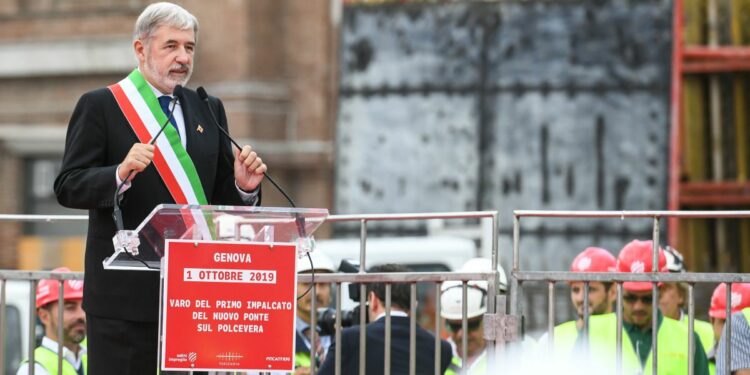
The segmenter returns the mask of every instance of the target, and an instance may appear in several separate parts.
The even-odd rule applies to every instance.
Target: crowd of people
[[[651,373],[653,328],[657,330],[658,374],[683,374],[692,365],[694,374],[750,374],[750,284],[733,283],[730,303],[732,324],[731,344],[724,336],[727,302],[726,284],[720,284],[714,290],[708,311],[709,321],[694,319],[694,351],[692,364],[688,363],[688,318],[686,313],[687,285],[683,283],[657,283],[659,294],[655,325],[652,321],[655,306],[651,282],[624,282],[622,286],[622,364],[625,374]],[[571,301],[578,318],[555,326],[552,339],[545,334],[533,346],[525,345],[520,357],[544,355],[563,370],[567,364],[577,365],[584,359],[589,367],[598,371],[616,366],[616,283],[591,281],[586,289],[582,280],[569,283]],[[36,300],[37,315],[44,328],[44,337],[34,353],[35,374],[57,374],[58,345],[63,344],[63,375],[87,374],[86,317],[82,310],[83,281],[69,280],[64,282],[63,305],[59,304],[58,281],[42,280],[38,285]],[[488,343],[485,339],[483,319],[487,311],[487,281],[467,281],[466,286],[466,320],[464,324],[463,282],[455,280],[441,283],[440,314],[447,336],[440,344],[440,374],[486,374],[488,367]],[[315,293],[309,293],[310,284],[300,283],[297,288],[300,297],[297,303],[295,365],[295,375],[309,374],[313,366],[319,374],[334,374],[336,345],[341,346],[341,373],[357,373],[359,369],[359,326],[343,328],[340,343],[336,343],[333,336],[312,325],[313,307],[328,308],[332,304],[331,285],[324,283],[316,284]],[[603,248],[589,247],[575,257],[570,266],[570,272],[652,272],[653,242],[634,240],[624,246],[616,257]],[[391,293],[391,374],[408,373],[410,353],[410,291],[407,283],[393,283]],[[365,369],[367,374],[383,374],[385,353],[385,283],[369,283],[367,287],[367,312]],[[415,365],[416,374],[434,374],[435,356],[435,335],[417,325]],[[658,272],[686,272],[682,256],[674,248],[658,249]],[[313,263],[304,258],[298,263],[298,273],[337,273],[337,268],[325,254],[314,252]],[[474,258],[455,271],[462,273],[490,272],[490,259]],[[369,272],[410,272],[404,265],[388,264],[371,268]],[[504,271],[499,267],[498,293],[507,292],[507,281]],[[28,373],[29,361],[24,361],[18,371],[19,375]],[[724,361],[728,344],[732,349],[731,364]],[[588,312],[588,336],[582,333]],[[58,322],[58,311],[63,308],[63,320]],[[58,337],[58,328],[62,324],[63,337]],[[65,267],[54,272],[69,272]],[[584,303],[587,291],[588,310]]]
[[[621,364],[625,374],[651,373],[654,329],[656,333],[658,351],[657,374],[686,374],[691,366],[694,374],[744,374],[744,367],[750,372],[750,325],[750,284],[732,283],[731,310],[733,314],[731,372],[726,372],[730,367],[724,361],[725,344],[722,340],[727,305],[725,284],[718,285],[713,293],[708,310],[709,321],[694,319],[693,341],[694,345],[693,362],[688,364],[688,334],[689,321],[686,311],[688,287],[686,283],[657,283],[658,301],[654,300],[652,282],[623,282],[622,287],[622,345]],[[536,342],[525,340],[515,358],[497,357],[498,365],[504,367],[503,361],[516,361],[514,368],[529,373],[542,373],[534,369],[540,363],[533,358],[549,358],[543,363],[545,368],[556,368],[559,373],[589,373],[577,367],[584,363],[592,373],[605,373],[613,370],[617,364],[617,317],[614,311],[617,297],[615,282],[590,281],[587,289],[582,281],[569,282],[571,302],[578,318],[555,326],[552,340],[545,332]],[[464,370],[469,374],[486,374],[488,367],[488,353],[483,321],[487,308],[488,283],[481,281],[466,282],[466,332],[463,320],[463,282],[447,281],[441,284],[440,316],[447,335],[440,358],[445,360],[445,343],[449,344],[450,362],[442,361],[441,374],[459,374]],[[589,247],[572,259],[570,272],[609,272],[652,273],[653,242],[634,240],[624,246],[616,256],[604,248]],[[383,352],[382,295],[372,292],[369,297],[371,322],[367,329],[366,374],[383,374]],[[431,333],[420,329],[417,340],[417,374],[434,374],[434,337]],[[358,373],[358,326],[343,330],[342,373]],[[394,328],[391,358],[400,358],[391,362],[391,373],[408,373],[408,331],[399,332],[398,323]],[[659,247],[657,272],[686,273],[682,256],[676,249]],[[408,320],[407,306],[396,298],[408,298],[406,284],[394,284],[394,306],[392,316]],[[488,272],[492,267],[489,259],[475,258],[456,271],[461,273]],[[319,369],[320,374],[331,374],[335,356],[330,355],[330,348],[319,352],[325,359]],[[383,268],[373,268],[371,272],[408,272],[404,267],[389,264]],[[504,272],[500,267],[499,293],[505,292],[507,285]],[[300,363],[297,373],[308,373],[310,362]],[[584,334],[584,311],[588,310],[588,335]],[[332,264],[319,254],[319,263],[326,265]],[[404,295],[399,296],[397,285],[401,285]],[[318,271],[331,272],[330,266]],[[298,309],[300,315],[311,313]],[[588,292],[588,309],[584,304]],[[320,300],[318,305],[325,304],[327,300]]]

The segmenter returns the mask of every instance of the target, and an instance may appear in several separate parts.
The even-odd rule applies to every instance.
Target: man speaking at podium
[[[104,270],[101,262],[113,252],[113,237],[119,224],[132,231],[158,203],[254,205],[260,204],[260,185],[267,167],[249,145],[240,151],[232,149],[228,139],[223,137],[217,126],[227,127],[226,115],[221,100],[211,97],[204,103],[195,91],[180,88],[190,79],[198,32],[198,20],[185,9],[170,3],[156,3],[147,7],[136,20],[133,45],[138,67],[120,82],[85,94],[80,98],[69,123],[61,171],[54,184],[56,196],[62,206],[90,210],[85,260],[84,307],[87,317],[89,374],[153,374],[157,372],[159,272]],[[117,190],[122,214],[122,224],[113,219],[114,196]],[[218,124],[213,120],[208,105],[218,114]]]

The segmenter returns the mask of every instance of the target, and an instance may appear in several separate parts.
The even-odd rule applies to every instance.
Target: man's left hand
[[[246,192],[250,192],[256,189],[260,184],[264,177],[267,167],[251,146],[245,145],[241,151],[235,149],[234,173],[235,179],[239,188]]]

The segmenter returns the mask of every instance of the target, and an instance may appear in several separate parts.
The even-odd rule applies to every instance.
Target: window
[[[36,157],[25,159],[23,167],[23,183],[24,205],[23,213],[28,214],[61,215],[75,215],[88,214],[84,211],[64,208],[58,203],[53,189],[54,181],[61,168],[61,161],[59,157]],[[24,225],[24,235],[50,236],[63,236],[84,235],[86,231],[86,221],[76,221],[74,222],[56,222],[52,223],[40,222],[29,222]]]

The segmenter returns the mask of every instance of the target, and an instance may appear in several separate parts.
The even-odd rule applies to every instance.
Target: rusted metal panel
[[[584,2],[534,2],[388,5],[345,8],[342,30],[340,108],[337,132],[336,212],[385,212],[475,209],[500,206],[506,212],[513,208],[566,208],[641,209],[666,207],[667,135],[671,3],[667,1],[608,3]],[[607,230],[623,231],[619,223]]]

